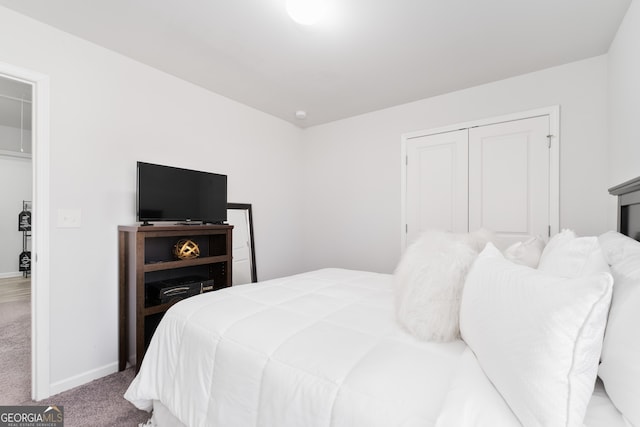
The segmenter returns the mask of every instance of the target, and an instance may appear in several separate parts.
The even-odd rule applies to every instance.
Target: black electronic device
[[[206,279],[198,276],[188,276],[183,278],[170,279],[149,283],[147,285],[147,297],[149,301],[154,304],[162,304],[174,302],[202,293],[214,290],[214,280],[210,279]]]
[[[227,176],[219,174],[141,162],[137,162],[137,220],[147,225],[150,221],[175,221],[189,223],[197,222],[217,224],[227,221]]]

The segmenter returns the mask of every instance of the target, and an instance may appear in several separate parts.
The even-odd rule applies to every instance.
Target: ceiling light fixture
[[[326,4],[327,0],[287,0],[286,5],[286,9],[290,17],[296,22],[302,25],[312,25],[320,21],[323,17],[326,11]]]

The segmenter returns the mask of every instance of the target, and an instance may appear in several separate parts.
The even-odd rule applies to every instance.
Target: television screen
[[[142,222],[157,221],[199,221],[213,223],[221,223],[227,220],[227,176],[218,174],[147,163],[137,162],[137,219]]]

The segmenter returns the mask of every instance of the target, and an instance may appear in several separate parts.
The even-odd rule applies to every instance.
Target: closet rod
[[[19,102],[32,103],[32,101],[30,100],[13,97],[8,95],[0,94],[0,97],[9,99],[14,100]]]

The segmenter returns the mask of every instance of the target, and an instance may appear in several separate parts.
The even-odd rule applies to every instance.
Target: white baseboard
[[[118,362],[114,362],[95,369],[69,378],[50,384],[50,393],[52,397],[57,394],[71,389],[88,383],[96,379],[109,375],[118,371]]]
[[[21,272],[8,272],[4,273],[0,273],[0,279],[8,278],[19,277],[23,276],[23,273]]]

